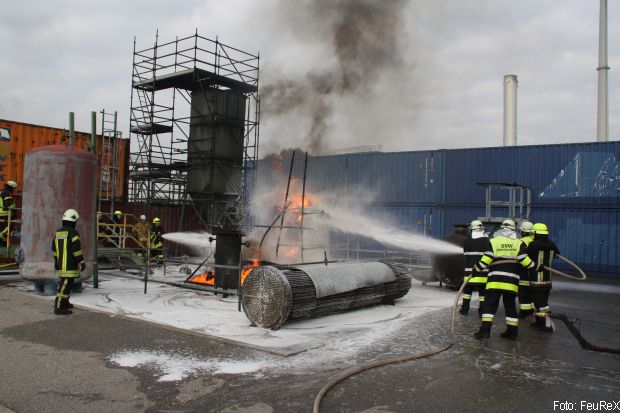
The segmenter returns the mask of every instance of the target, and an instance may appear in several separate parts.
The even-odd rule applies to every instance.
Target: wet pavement
[[[422,351],[445,343],[449,334],[450,314],[448,310],[438,310],[390,332],[366,351],[326,363],[320,363],[321,348],[292,357],[282,357],[208,337],[150,323],[78,308],[73,315],[60,317],[52,315],[49,301],[17,290],[0,281],[0,405],[19,412],[311,412],[315,395],[329,379],[347,368],[381,358]],[[381,367],[361,373],[335,386],[325,397],[321,405],[321,412],[410,412],[415,411],[540,412],[561,411],[561,407],[572,407],[574,411],[587,411],[585,403],[612,402],[611,409],[620,399],[620,355],[583,350],[564,325],[556,321],[556,332],[548,334],[530,328],[522,321],[517,342],[500,339],[504,312],[501,308],[490,339],[479,342],[472,337],[479,324],[474,310],[468,317],[457,317],[457,343],[447,351],[429,358]],[[586,283],[556,282],[551,297],[552,310],[577,320],[583,336],[594,344],[620,348],[620,277],[593,278]],[[160,381],[161,374],[154,365],[144,364],[124,368],[111,361],[113,356],[128,350],[181,355],[197,360],[237,360],[263,363],[263,369],[241,374],[199,373],[174,381]]]

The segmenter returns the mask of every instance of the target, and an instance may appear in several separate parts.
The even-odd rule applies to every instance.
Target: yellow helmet
[[[155,223],[159,223],[161,222],[160,218],[156,217],[154,217],[152,222]]]
[[[547,235],[549,234],[547,226],[543,223],[537,223],[533,225],[533,232],[536,234]]]
[[[122,211],[118,210],[115,210],[114,213],[114,215],[122,215]]]

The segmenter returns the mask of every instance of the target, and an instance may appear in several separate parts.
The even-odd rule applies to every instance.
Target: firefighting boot
[[[459,311],[459,314],[464,315],[468,315],[468,313],[470,306],[470,300],[466,300],[464,299],[462,303],[462,305]]]
[[[548,314],[541,315],[540,316],[538,312],[535,319],[535,322],[531,324],[531,326],[541,331],[548,332],[552,332],[556,329],[552,320],[548,315]]]
[[[534,310],[520,310],[518,316],[519,319],[524,319],[533,314],[534,312]]]
[[[56,309],[54,310],[54,314],[59,315],[68,315],[72,314],[72,311],[66,308],[59,308],[61,309]]]
[[[516,326],[508,325],[506,331],[499,335],[502,338],[513,340],[516,340],[518,335],[518,327]]]
[[[478,339],[489,338],[490,336],[491,327],[491,323],[487,322],[483,322],[481,326],[478,331],[474,334],[474,338]]]

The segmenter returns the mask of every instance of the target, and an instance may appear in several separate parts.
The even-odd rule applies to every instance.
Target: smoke
[[[268,119],[296,113],[301,114],[309,121],[304,137],[304,144],[312,154],[322,154],[328,147],[327,140],[336,104],[344,98],[353,98],[360,102],[370,101],[375,93],[375,86],[382,76],[393,74],[403,66],[403,59],[400,53],[399,39],[403,37],[403,11],[409,0],[378,1],[374,0],[307,0],[302,2],[282,1],[280,6],[283,16],[300,39],[318,38],[322,45],[327,47],[331,60],[322,60],[320,69],[315,68],[297,77],[286,77],[277,71],[267,72],[266,81],[261,90],[263,115]]]

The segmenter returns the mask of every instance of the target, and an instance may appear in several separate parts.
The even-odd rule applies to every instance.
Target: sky
[[[76,112],[76,129],[90,132],[90,111],[117,111],[122,135],[128,138],[133,41],[140,49],[152,45],[158,30],[160,42],[198,33],[252,53],[260,53],[260,84],[263,97],[260,135],[261,155],[296,146],[318,152],[348,147],[381,145],[383,151],[396,151],[501,146],[503,135],[503,76],[511,73],[518,75],[518,145],[596,141],[599,0],[474,0],[466,1],[398,0],[238,0],[132,1],[24,0],[3,11],[3,23],[0,27],[0,118],[67,129],[69,111]],[[609,1],[609,140],[618,140],[620,130],[620,59],[620,4]],[[315,80],[329,81],[329,87],[316,87]],[[294,105],[284,104],[283,97],[298,99]]]

